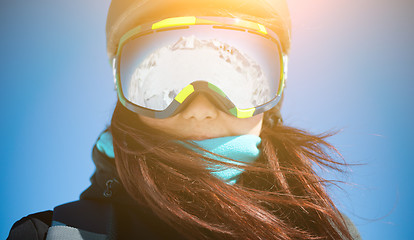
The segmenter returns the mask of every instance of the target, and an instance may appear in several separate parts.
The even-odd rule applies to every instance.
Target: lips
[[[183,138],[190,140],[194,140],[198,141],[203,140],[215,138],[218,138],[227,136],[228,135],[220,134],[209,134],[203,133],[205,134],[198,134],[188,135]]]
[[[215,138],[211,136],[191,136],[187,138],[190,140],[194,140],[199,141],[208,139]]]

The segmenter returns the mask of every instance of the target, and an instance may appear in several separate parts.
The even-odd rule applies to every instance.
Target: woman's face
[[[194,98],[192,102],[183,110],[175,116],[164,119],[155,119],[139,115],[140,119],[149,126],[167,133],[187,139],[196,140],[201,140],[220,137],[242,135],[249,134],[259,136],[262,127],[263,117],[263,113],[250,118],[240,119],[221,111],[204,95],[200,94]]]

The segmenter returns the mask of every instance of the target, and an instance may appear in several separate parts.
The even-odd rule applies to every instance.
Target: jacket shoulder
[[[52,221],[53,211],[47,210],[49,211],[45,211],[36,213],[26,216],[14,223],[9,233],[7,240],[12,240],[33,239],[45,239],[48,229],[51,225]]]
[[[354,240],[362,240],[361,236],[357,228],[348,216],[343,213],[341,213],[342,216],[344,220],[345,224],[347,227],[350,233]]]

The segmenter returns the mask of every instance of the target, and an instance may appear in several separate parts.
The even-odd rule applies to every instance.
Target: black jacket
[[[97,204],[108,206],[110,216],[107,223],[107,229],[108,239],[183,239],[178,233],[145,208],[140,208],[126,192],[119,182],[117,175],[115,171],[114,161],[98,150],[95,145],[92,156],[97,169],[91,178],[91,186],[81,194],[80,199],[94,202]],[[34,239],[45,239],[49,228],[52,223],[53,211],[45,211],[26,216],[15,223],[12,227],[7,239],[13,240]]]
[[[90,216],[84,212],[80,214],[71,214],[77,218],[71,221],[75,222],[86,221],[89,223],[94,223],[100,227],[105,226],[105,231],[107,235],[107,239],[185,239],[172,228],[161,220],[150,211],[143,207],[139,207],[127,193],[123,187],[119,182],[113,160],[98,150],[95,145],[92,153],[92,157],[97,169],[91,178],[91,186],[82,193],[80,197],[81,201],[85,202],[93,203],[93,206],[102,206],[107,212],[105,216]],[[12,240],[33,239],[46,239],[47,232],[52,223],[52,219],[58,217],[53,215],[53,211],[45,211],[26,216],[18,221],[12,226],[8,239]],[[361,239],[357,230],[349,219],[345,217],[348,225],[355,239]],[[97,218],[93,220],[85,220],[84,215]],[[97,224],[100,220],[107,222]],[[93,229],[97,226],[89,226]]]

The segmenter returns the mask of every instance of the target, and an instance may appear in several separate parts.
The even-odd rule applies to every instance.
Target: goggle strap
[[[118,59],[115,57],[111,60],[109,60],[109,62],[112,67],[113,75],[114,85],[114,89],[117,90],[117,64],[116,66],[117,62],[116,60]]]

